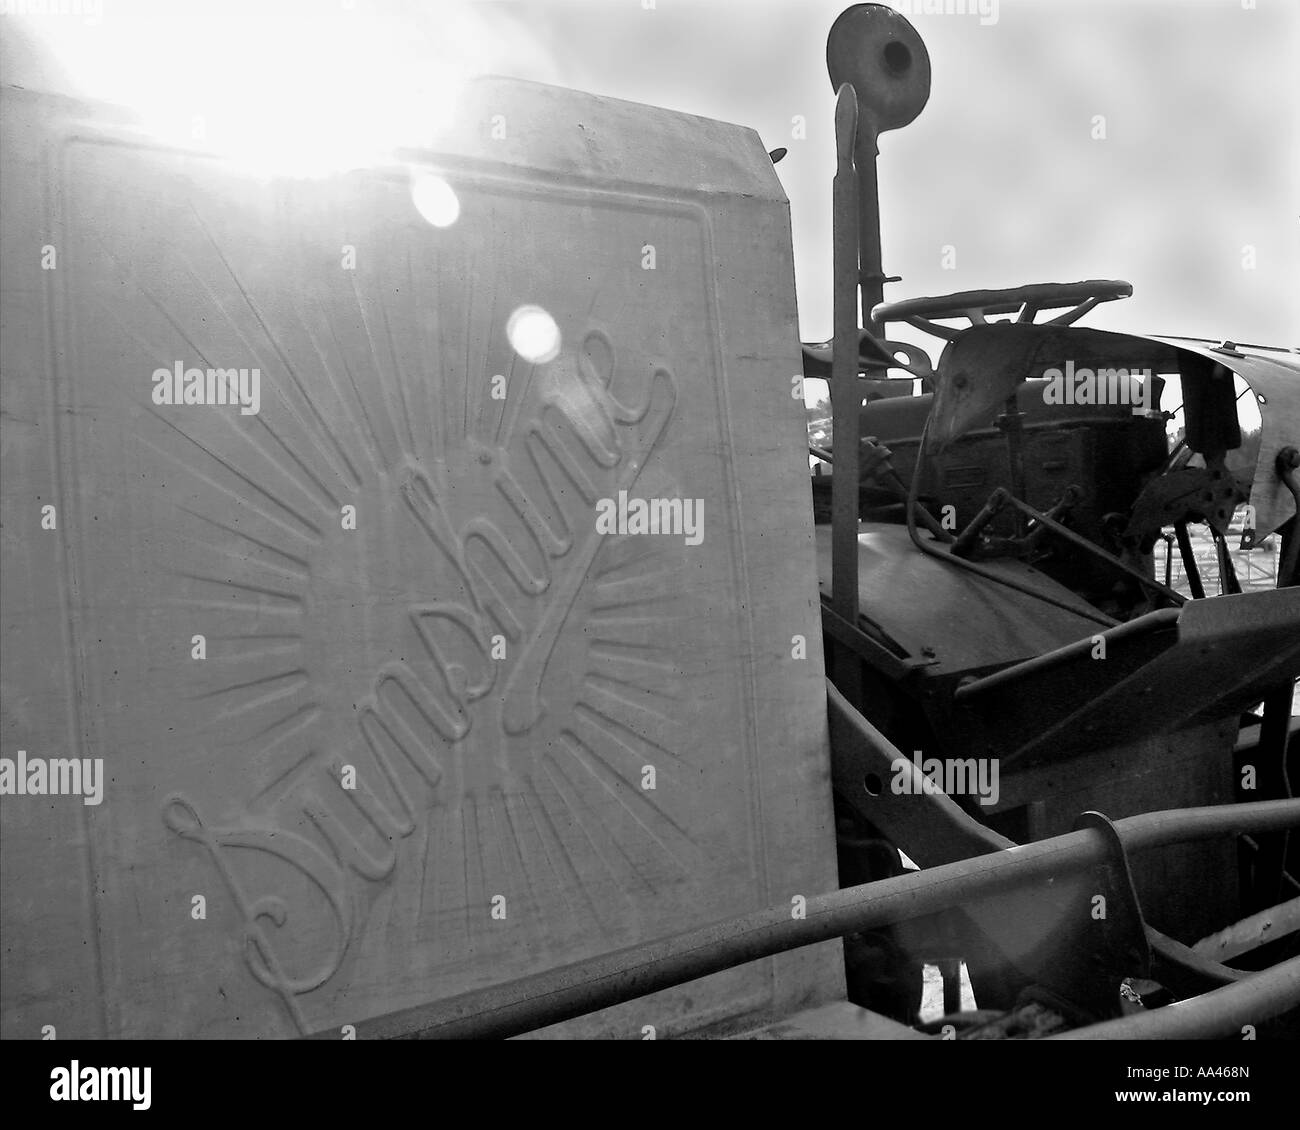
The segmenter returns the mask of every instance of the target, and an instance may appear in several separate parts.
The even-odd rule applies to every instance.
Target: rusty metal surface
[[[861,286],[861,311],[872,333],[881,328],[870,312],[882,300],[885,275],[882,266],[877,170],[878,134],[905,126],[915,119],[928,101],[930,86],[930,61],[925,44],[913,26],[901,15],[884,4],[855,4],[840,14],[829,31],[827,42],[827,67],[833,89],[849,86],[855,93],[857,111],[853,142],[855,168],[857,221],[855,232],[858,250],[855,282]],[[854,324],[858,316],[855,302]]]
[[[858,107],[854,88],[846,82],[837,92],[835,112],[836,170],[833,185],[833,273],[834,332],[831,389],[835,436],[849,437],[849,442],[837,445],[834,477],[832,483],[832,609],[850,624],[855,624],[859,601],[859,578],[856,566],[856,533],[859,505],[859,448],[856,442],[860,406],[857,392],[859,339],[858,314],[857,179],[853,164],[853,141],[857,124]],[[831,667],[835,676],[855,700],[860,696],[860,669],[855,659],[841,649]]]
[[[1198,954],[1219,962],[1226,962],[1267,944],[1300,931],[1300,896],[1250,916],[1198,941],[1192,948]]]
[[[161,149],[99,110],[10,90],[3,95],[3,728],[4,755],[104,758],[108,792],[98,808],[72,798],[4,797],[1,1031],[7,1036],[190,1037],[284,1036],[324,1030],[518,977],[835,885],[816,583],[804,462],[803,406],[790,392],[800,368],[787,202],[756,133],[741,128],[548,87],[492,80],[476,86],[441,150],[410,155],[415,175],[440,175],[459,197],[460,220],[435,229],[416,210],[405,165],[318,181],[264,182],[195,153]],[[830,998],[842,985],[840,948],[833,945],[766,962],[652,1003],[665,1031],[755,1009],[778,1010]],[[259,368],[260,410],[151,403],[151,372],[175,363]],[[702,540],[597,533],[592,510],[622,489],[637,497],[702,499]],[[508,316],[525,303],[546,307],[562,335],[559,356],[532,366],[509,348]],[[566,1034],[635,1031],[641,1012],[586,1018]],[[42,271],[32,240],[58,246],[59,270]],[[657,245],[657,271],[641,269],[644,244]],[[497,113],[511,122],[507,139],[489,137]],[[57,506],[57,528],[40,528],[44,504]]]
[[[803,1011],[766,1025],[729,1037],[738,1040],[788,1041],[817,1040],[925,1040],[932,1037],[880,1015],[846,1002],[834,1002],[815,1009]]]
[[[1235,716],[1211,723],[1055,758],[1049,749],[1039,765],[1004,768],[998,804],[989,808],[989,819],[1022,842],[1069,831],[1080,811],[1091,808],[1116,819],[1167,808],[1231,805],[1236,798],[1232,746],[1237,720]],[[1210,932],[1241,913],[1237,845],[1229,838],[1217,838],[1167,848],[1157,853],[1144,853],[1131,862],[1146,921],[1189,940]],[[1001,757],[995,738],[976,742],[976,728],[965,720],[956,724],[956,731],[972,743],[962,751],[965,756]],[[1186,897],[1188,875],[1213,875],[1194,900]]]
[[[1245,1027],[1253,1028],[1300,1006],[1300,958],[1294,958],[1237,982],[1189,1000],[1176,1002],[1161,1008],[1046,1037],[1055,1040],[1167,1040],[1241,1038]]]
[[[1267,690],[1288,684],[1300,674],[1300,591],[1287,589],[1188,601],[1178,610],[1161,610],[994,674],[958,690],[957,701],[985,717],[1000,736],[1005,760],[1026,764],[1083,750],[1101,748],[1236,714],[1259,700]],[[1105,640],[1104,659],[1095,658],[1099,639]]]
[[[1296,510],[1296,503],[1276,469],[1275,460],[1284,449],[1300,442],[1300,351],[1285,348],[1271,349],[1160,335],[1121,334],[1095,329],[1012,323],[977,325],[954,336],[937,365],[936,396],[929,432],[931,442],[940,448],[965,431],[986,422],[998,405],[1023,378],[1039,375],[1047,365],[1061,365],[1068,356],[1077,365],[1108,364],[1184,370],[1187,378],[1200,373],[1203,362],[1214,362],[1241,377],[1257,395],[1262,423],[1258,438],[1229,453],[1229,464],[1251,457],[1254,465],[1234,468],[1251,483],[1251,504],[1255,507],[1254,546],[1280,527]],[[1198,431],[1217,428],[1213,419],[1193,421]],[[1200,377],[1184,380],[1187,391],[1200,389]],[[1229,433],[1236,432],[1236,419],[1225,422]],[[911,308],[905,303],[890,306]]]
[[[1172,938],[1167,937],[1148,925],[1146,931],[1152,954],[1152,978],[1178,995],[1189,996],[1241,980],[1250,974],[1229,967]]]
[[[929,443],[940,449],[971,429],[990,424],[999,405],[1027,378],[1040,376],[1047,368],[1063,366],[1068,358],[1080,366],[1166,367],[1177,364],[1177,351],[1172,345],[1134,335],[1115,333],[1088,327],[1064,327],[1041,324],[1004,322],[973,326],[961,332],[945,348],[937,366],[936,394],[928,426]]]
[[[862,615],[910,656],[919,657],[926,646],[935,649],[934,673],[948,673],[994,666],[1059,648],[1104,629],[1095,608],[1039,571],[1012,559],[984,565],[1039,590],[1068,605],[1068,610],[1026,599],[1023,595],[916,551],[904,526],[884,523],[862,523],[858,537],[859,589]],[[828,526],[815,527],[818,568],[823,592],[830,593],[832,534]]]
[[[1024,539],[1032,548],[1043,531],[1050,531],[1063,540],[1105,562],[1117,573],[1131,578],[1175,606],[1185,603],[1186,597],[1169,587],[1161,584],[1146,573],[1064,526],[1051,515],[1042,513],[1015,496],[1008,495],[1005,499],[1006,503],[1034,521],[1036,533]],[[1067,495],[1067,500],[1073,496]]]
[[[1015,846],[1013,841],[976,821],[942,792],[918,790],[899,795],[887,786],[900,753],[869,721],[854,711],[832,687],[828,693],[835,787],[838,793],[921,865],[929,867]],[[1194,775],[1205,772],[1203,750],[1197,744],[1174,759],[1157,750],[1160,783],[1153,789],[1140,788],[1126,773],[1129,758],[1120,750],[1124,767],[1116,778],[1116,765],[1084,768],[1077,793],[1062,790],[1062,781],[1033,773],[1002,780],[1002,800],[991,812],[1028,801],[1039,817],[1029,833],[1035,840],[1070,829],[1082,804],[1091,804],[1122,817],[1155,806],[1179,790],[1168,782],[1168,773],[1191,779],[1184,793],[1202,799],[1215,793]],[[1186,919],[1188,913],[1181,888],[1183,874],[1224,872],[1232,864],[1229,847],[1207,839],[1188,846],[1167,846],[1159,853],[1144,853],[1130,863],[1145,916]],[[1189,996],[1237,979],[1242,975],[1168,937],[1148,924],[1145,933],[1161,981]],[[1215,921],[1220,899],[1235,905],[1235,881],[1227,878],[1197,900],[1196,909]],[[953,923],[918,923],[911,936],[922,941],[935,929],[965,932],[966,952],[971,953],[969,926]],[[997,934],[997,921],[977,915],[971,925],[987,934]],[[1110,782],[1108,795],[1092,782],[1103,775]],[[1052,794],[1050,804],[1034,799]],[[1224,804],[1231,798],[1225,787]]]
[[[1226,831],[1257,831],[1300,826],[1300,801],[1280,801],[1151,814],[1114,822],[1114,833],[1087,828],[1048,840],[805,899],[803,918],[793,915],[787,903],[462,996],[412,1008],[358,1025],[358,1036],[368,1038],[410,1037],[443,1039],[500,1038],[524,1033],[599,1008],[604,1008],[772,954],[888,924],[917,920],[951,907],[1010,894],[1021,894],[1035,886],[1049,892],[1062,879],[1108,863],[1115,834],[1128,852]],[[1091,904],[1091,883],[1077,889],[1075,911],[1086,920]]]
[[[927,659],[902,659],[882,643],[862,631],[860,627],[842,619],[823,600],[822,609],[822,625],[825,636],[846,647],[853,653],[868,662],[874,670],[893,680],[904,680],[919,669],[931,665],[932,661]]]
[[[1296,513],[1296,503],[1277,473],[1275,463],[1278,453],[1288,446],[1300,446],[1300,351],[1294,348],[1268,348],[1160,335],[1150,338],[1154,341],[1168,342],[1224,366],[1242,378],[1260,399],[1261,433],[1253,471],[1250,502],[1255,508],[1255,535],[1252,545],[1257,546]]]
[[[1010,970],[1025,980],[1045,986],[1074,1007],[1103,1017],[1114,1004],[1122,972],[1146,971],[1149,958],[1140,909],[1127,862],[1112,825],[1097,813],[1087,813],[1074,824],[1099,829],[1110,851],[1087,870],[1056,875],[1046,884],[1027,883],[1011,893],[983,900],[974,893],[960,904],[961,914],[946,921],[918,922],[904,932],[906,945],[918,949],[926,936],[947,935],[976,971]],[[984,826],[961,810],[947,795],[929,785],[918,769],[831,686],[827,693],[836,792],[866,820],[922,866],[935,866],[1015,847],[1014,842]],[[1074,913],[1077,907],[1100,894],[1109,906],[1105,919],[1098,921]],[[1088,960],[1073,960],[1078,953],[1088,953]]]
[[[904,16],[884,4],[857,3],[842,11],[828,32],[826,55],[828,73],[834,90],[846,83],[853,84],[872,135],[910,125],[925,107],[930,93],[931,72],[929,55],[921,36]]]
[[[843,798],[923,868],[1014,847],[1014,842],[973,819],[943,792],[916,788],[900,794],[890,787],[899,757],[907,758],[833,686],[828,686],[828,713],[831,739],[833,783]],[[909,763],[909,781],[920,774],[911,774]]]

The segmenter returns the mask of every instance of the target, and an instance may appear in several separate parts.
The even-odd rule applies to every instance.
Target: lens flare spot
[[[423,172],[413,179],[411,190],[413,203],[420,214],[428,223],[439,228],[446,228],[455,223],[460,213],[460,202],[453,188],[441,177]]]
[[[561,344],[561,334],[556,322],[546,310],[534,305],[518,307],[510,316],[507,325],[507,336],[511,345],[524,360],[534,364],[547,363],[559,355]]]

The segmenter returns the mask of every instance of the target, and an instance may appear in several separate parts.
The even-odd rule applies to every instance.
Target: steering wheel
[[[929,319],[948,317],[965,317],[973,325],[986,324],[985,315],[1018,312],[1016,323],[1033,323],[1039,311],[1073,308],[1040,324],[1069,326],[1098,304],[1132,296],[1132,284],[1118,280],[1086,280],[1073,283],[1042,283],[1001,290],[966,291],[939,297],[928,297],[878,304],[870,311],[876,323],[904,321],[945,340],[952,340],[962,329],[937,324]]]

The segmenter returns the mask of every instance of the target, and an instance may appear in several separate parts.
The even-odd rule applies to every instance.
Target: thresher
[[[1288,1033],[1300,1003],[1300,934],[1292,696],[1300,661],[1297,525],[1300,365],[1296,350],[1081,328],[1079,318],[1132,288],[1107,279],[884,302],[875,167],[878,134],[915,120],[929,96],[930,59],[915,29],[891,8],[860,3],[833,24],[826,57],[835,94],[834,339],[800,344],[787,199],[770,156],[752,129],[510,78],[472,82],[435,144],[347,174],[305,179],[256,178],[203,146],[160,142],[129,112],[17,83],[0,91],[3,432],[3,756],[0,1029],[6,1037],[488,1037],[1004,1038]],[[1252,544],[1282,540],[1275,590],[1239,592],[1225,536],[1244,503]],[[802,381],[828,379],[834,419],[830,443],[809,444]],[[1191,539],[1202,529],[1218,549],[1220,595],[1198,571]],[[1159,545],[1182,553],[1192,597],[1159,578]],[[943,973],[943,1017],[919,1015],[925,966]],[[1171,444],[1162,396],[1177,381],[1187,426]],[[1237,377],[1261,407],[1258,435],[1239,425]],[[905,322],[938,338],[935,354],[890,335]]]

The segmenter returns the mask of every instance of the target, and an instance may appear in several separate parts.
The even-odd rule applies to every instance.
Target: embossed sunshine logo
[[[290,416],[272,399],[256,422],[270,467],[287,475],[244,476],[243,500],[275,535],[195,511],[227,573],[187,574],[195,590],[224,610],[242,667],[218,666],[194,699],[254,768],[253,789],[232,802],[240,814],[232,824],[210,825],[182,791],[167,797],[163,818],[172,831],[206,849],[243,921],[238,948],[255,979],[277,994],[300,1033],[312,1030],[300,998],[326,985],[380,931],[414,936],[431,971],[505,943],[483,935],[484,908],[532,919],[560,946],[559,929],[599,935],[610,923],[594,900],[574,915],[572,878],[594,860],[638,859],[630,873],[655,887],[693,874],[699,852],[675,820],[656,807],[653,764],[678,761],[674,704],[682,692],[668,607],[680,587],[681,549],[599,526],[599,502],[631,492],[667,436],[678,400],[677,380],[664,364],[620,368],[609,336],[596,327],[548,364],[509,367],[504,398],[444,382],[360,380],[342,350],[317,382],[288,381],[299,395]],[[347,702],[325,690],[350,687]]]

